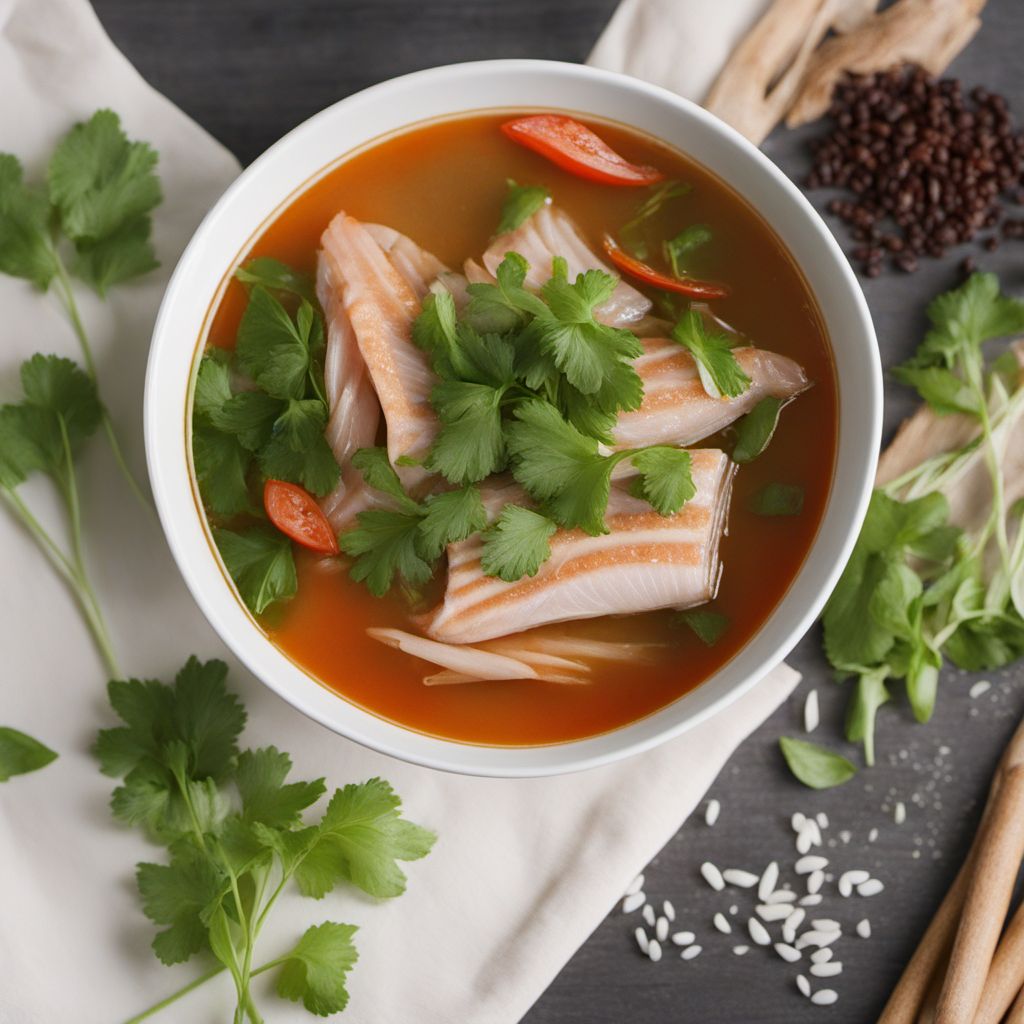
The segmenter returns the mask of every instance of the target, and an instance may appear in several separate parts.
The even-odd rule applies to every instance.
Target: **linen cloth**
[[[799,676],[782,665],[726,713],[659,749],[612,767],[554,779],[509,781],[462,778],[411,766],[369,752],[305,719],[236,665],[198,611],[172,562],[155,519],[146,515],[122,483],[100,438],[85,451],[80,475],[90,563],[125,674],[169,680],[191,652],[232,662],[231,684],[249,708],[245,745],[273,744],[294,754],[296,778],[326,776],[329,788],[381,774],[403,795],[406,815],[440,833],[430,857],[406,866],[410,881],[405,896],[380,905],[345,887],[316,903],[293,894],[281,900],[261,938],[259,956],[268,960],[289,948],[307,926],[327,919],[356,923],[360,958],[349,979],[351,1024],[506,1024],[517,1022],[629,884],[692,811],[735,747],[789,694]],[[88,751],[98,728],[114,723],[103,692],[104,672],[71,598],[14,519],[0,509],[0,642],[5,660],[0,685],[0,722],[26,730],[60,752],[59,761],[0,786],[0,1024],[110,1024],[140,1011],[201,973],[197,962],[167,970],[148,949],[154,928],[141,914],[133,879],[134,863],[163,855],[134,832],[115,824],[106,807],[113,782],[100,774]],[[136,473],[143,472],[141,414],[143,376],[151,327],[166,280],[190,233],[239,169],[232,155],[144,82],[108,40],[86,0],[0,0],[0,149],[20,155],[31,179],[39,180],[56,139],[101,105],[117,109],[130,136],[150,141],[159,152],[165,203],[156,211],[154,233],[162,268],[100,302],[82,289],[78,294],[96,352],[102,388]],[[18,395],[17,366],[35,350],[78,357],[77,346],[55,301],[12,279],[0,277],[0,402]],[[232,989],[226,974],[197,990],[153,1020],[197,1024],[230,1020]],[[638,69],[626,50],[647,44],[631,21],[644,6],[628,0],[596,51],[601,64]],[[271,975],[256,979],[257,998],[273,1022],[310,1021],[306,1010],[270,995]],[[61,522],[45,484],[31,483],[24,496],[57,529]],[[695,1],[670,6],[700,14],[702,46],[686,53],[719,53],[704,5]]]

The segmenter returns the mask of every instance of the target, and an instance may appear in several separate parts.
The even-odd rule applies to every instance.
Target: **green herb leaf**
[[[643,236],[643,229],[647,221],[654,217],[672,200],[685,195],[692,191],[692,185],[672,180],[652,186],[649,193],[639,206],[633,218],[620,229],[619,236],[631,253],[641,260],[648,258],[648,248]]]
[[[485,528],[487,524],[487,515],[479,491],[474,487],[465,487],[455,490],[436,494],[427,498],[423,505],[424,513],[419,526],[420,534],[419,541],[420,551],[425,559],[432,561],[440,557],[449,544],[456,543]]]
[[[214,538],[225,564],[244,602],[253,614],[260,615],[273,603],[293,597],[297,589],[297,578],[290,540],[275,530],[262,527],[255,527],[242,533],[221,529],[214,530]]]
[[[765,517],[787,517],[798,516],[802,511],[805,493],[803,486],[778,483],[770,483],[755,493],[751,500],[751,509],[755,514]]]
[[[257,285],[272,291],[282,291],[296,295],[312,304],[316,303],[316,294],[312,280],[306,275],[298,272],[286,264],[276,259],[268,257],[256,257],[248,260],[236,269],[235,278],[244,284],[252,286]]]
[[[550,192],[544,187],[519,185],[512,179],[507,179],[507,192],[502,208],[501,216],[496,235],[500,235],[515,230],[548,202],[550,198]]]
[[[94,382],[75,363],[66,358],[36,354],[22,364],[20,373],[26,404],[48,415],[52,424],[62,421],[73,451],[78,449],[98,428],[103,413]]]
[[[740,464],[750,463],[764,452],[772,439],[778,423],[783,403],[780,399],[769,396],[759,401],[749,413],[740,419],[736,427],[737,440],[732,455],[733,461]]]
[[[893,376],[916,389],[921,397],[926,402],[939,414],[963,413],[977,417],[981,411],[980,404],[974,392],[963,380],[950,370],[943,367],[933,366],[920,368],[907,365],[896,367],[893,371]]]
[[[29,773],[41,769],[56,759],[58,755],[39,741],[19,730],[5,726],[0,726],[0,782],[7,781],[13,776]]]
[[[305,895],[321,898],[341,880],[347,880],[370,895],[383,898],[401,895],[406,886],[406,877],[396,862],[415,860],[427,855],[436,840],[434,833],[401,817],[401,800],[388,783],[377,777],[359,785],[348,785],[335,792],[308,852],[295,871],[296,882]]]
[[[728,617],[720,613],[704,609],[695,609],[680,613],[679,617],[707,647],[713,647],[728,629],[731,623]]]
[[[866,762],[870,767],[875,764],[874,747],[874,733],[877,710],[891,698],[885,680],[892,673],[887,663],[879,668],[862,673],[858,680],[853,699],[848,707],[846,727],[846,737],[852,742],[863,742]]]
[[[389,461],[386,448],[381,447],[359,449],[352,457],[352,464],[360,473],[368,486],[389,495],[396,500],[403,511],[416,512],[419,507],[417,503],[408,497],[396,472]]]
[[[253,452],[258,451],[269,443],[281,416],[284,421],[284,426],[277,428],[282,433],[300,429],[293,424],[288,427],[290,416],[288,412],[295,400],[289,400],[288,407],[279,399],[274,398],[261,391],[244,391],[230,396],[221,406],[210,413],[210,420],[214,427],[237,438],[238,442],[247,450]],[[324,416],[324,406],[317,398],[302,403],[302,415],[313,422],[319,422]],[[317,437],[310,437],[307,432],[305,436],[310,448],[315,447],[322,434]],[[295,475],[301,475],[305,467],[300,467]],[[199,395],[197,390],[196,406],[199,410]]]
[[[45,292],[57,271],[57,260],[49,230],[50,209],[46,197],[24,183],[22,167],[19,160],[11,154],[0,153],[0,273],[26,279]]]
[[[681,278],[686,276],[686,262],[691,254],[696,250],[712,241],[713,235],[709,227],[703,224],[695,224],[687,227],[673,238],[664,243],[665,258],[670,263],[674,277]]]
[[[513,330],[521,325],[526,315],[539,316],[546,315],[547,310],[542,300],[525,289],[524,285],[529,266],[525,258],[515,252],[508,252],[496,271],[496,284],[472,283],[467,288],[470,299],[465,320],[476,331],[502,333]]]
[[[724,333],[709,333],[703,318],[698,311],[689,310],[678,322],[671,332],[671,337],[689,351],[696,362],[699,374],[706,393],[714,398],[737,397],[745,392],[752,382],[740,366],[733,353],[731,339]]]
[[[364,582],[374,596],[381,597],[389,590],[397,574],[412,587],[421,586],[431,578],[434,567],[421,554],[420,513],[417,506],[415,511],[396,511],[376,509],[360,512],[357,517],[358,527],[341,535],[338,541],[342,550],[356,559],[349,573],[357,581]]]
[[[259,452],[260,465],[266,477],[298,483],[314,494],[321,496],[328,494],[338,485],[340,470],[324,434],[327,422],[327,407],[319,398],[299,400],[290,399],[282,413],[273,424],[270,439]]]
[[[506,389],[462,381],[444,381],[433,389],[431,400],[442,422],[442,426],[430,450],[426,468],[440,473],[452,483],[460,484],[476,482],[503,468],[507,457],[502,425],[501,403]]]
[[[311,350],[320,344],[321,327],[318,316],[308,302],[304,300],[294,321],[281,303],[262,286],[257,285],[251,289],[249,301],[240,323],[237,338],[236,354],[242,367],[264,391],[275,398],[300,400],[305,397],[307,377],[311,364]]]
[[[316,802],[326,792],[323,778],[312,781],[284,783],[292,767],[290,756],[270,746],[264,748],[243,751],[238,757],[235,773],[235,780],[242,802],[242,819],[247,822],[259,822],[274,828],[293,828],[301,823],[301,812]]]
[[[640,474],[631,489],[635,496],[647,501],[664,517],[677,514],[684,504],[695,496],[696,490],[691,471],[692,460],[689,451],[665,446],[653,446],[636,453],[630,461]]]
[[[71,265],[71,272],[90,286],[102,297],[115,285],[147,273],[159,266],[150,238],[152,225],[149,216],[142,216],[125,223],[114,232],[97,241],[82,240],[76,243],[75,257]]]
[[[779,742],[784,758],[793,775],[806,786],[815,789],[825,789],[837,786],[849,781],[856,773],[856,767],[847,759],[838,754],[812,743],[787,737],[781,737]]]
[[[352,938],[357,930],[355,926],[328,921],[308,929],[291,952],[283,956],[283,965],[277,981],[277,992],[283,998],[301,1002],[309,1012],[319,1016],[327,1016],[345,1009],[349,998],[345,983],[347,974],[356,963],[358,956]]]
[[[246,477],[253,457],[237,437],[219,430],[201,421],[193,422],[192,450],[196,476],[204,503],[211,512],[227,517],[249,510],[251,505]]]
[[[524,507],[506,503],[494,525],[483,533],[481,563],[484,573],[512,583],[526,576],[535,576],[542,564],[551,556],[550,541],[558,526],[545,516]]]

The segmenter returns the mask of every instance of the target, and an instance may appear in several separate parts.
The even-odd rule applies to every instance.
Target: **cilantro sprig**
[[[1024,502],[1006,509],[1002,459],[1002,440],[1024,412],[1024,389],[1019,365],[1013,355],[986,360],[984,344],[1024,330],[1024,302],[1002,295],[995,275],[975,273],[959,288],[938,296],[927,309],[932,326],[913,358],[894,372],[898,378],[914,386],[937,415],[957,413],[973,418],[977,434],[961,448],[931,457],[874,492],[857,544],[823,615],[826,656],[839,673],[856,678],[847,719],[847,739],[863,743],[867,764],[873,764],[875,722],[878,710],[892,698],[891,683],[902,679],[915,718],[924,723],[933,715],[941,667],[947,658],[964,670],[1000,668],[1024,656]],[[979,460],[986,466],[990,487],[988,515],[980,526],[966,531],[950,524],[946,490],[968,465]]]
[[[87,568],[76,463],[79,453],[98,428],[104,415],[94,382],[70,359],[37,354],[22,364],[20,372],[23,400],[0,406],[0,499],[31,535],[52,566],[73,593],[108,671],[118,675],[117,662],[104,617]],[[20,493],[20,486],[37,473],[50,478],[65,511],[69,543],[66,551],[32,511]]]
[[[56,295],[81,349],[87,376],[98,389],[98,375],[90,339],[76,299],[72,278],[77,278],[104,299],[112,288],[147,273],[158,266],[151,238],[151,212],[162,201],[161,188],[155,170],[158,155],[147,143],[128,140],[116,113],[100,109],[87,121],[75,125],[59,143],[50,160],[45,187],[26,182],[20,161],[12,154],[0,152],[0,272],[26,280],[41,291]],[[101,402],[100,419],[118,467],[136,496],[146,505],[149,501],[127,464],[110,415]]]
[[[208,951],[219,965],[132,1019],[138,1022],[226,969],[231,975],[238,998],[234,1021],[262,1022],[251,988],[252,978],[268,971],[277,971],[276,991],[281,998],[302,1002],[308,1011],[321,1017],[342,1011],[348,1003],[346,977],[357,961],[353,925],[329,921],[307,928],[292,948],[256,967],[255,949],[267,917],[291,882],[302,895],[320,899],[343,883],[381,900],[402,895],[408,880],[398,863],[423,858],[433,846],[435,834],[401,816],[401,800],[386,781],[378,778],[337,789],[315,821],[306,821],[306,814],[326,793],[325,779],[292,781],[290,756],[272,746],[242,750],[238,740],[247,720],[243,705],[226,687],[227,667],[220,661],[201,662],[191,657],[170,686],[155,680],[111,681],[107,694],[123,725],[100,731],[95,749],[103,773],[121,780],[110,803],[115,818],[142,828],[168,851],[165,861],[138,864],[136,878],[144,913],[159,929],[152,943],[155,955],[168,966]]]
[[[739,364],[733,352],[733,342],[726,333],[709,331],[702,316],[696,310],[690,310],[683,315],[671,332],[671,337],[690,352],[695,361],[705,393],[714,398],[728,397],[734,398],[744,393],[750,386],[751,380]]]
[[[511,178],[506,181],[507,189],[501,212],[501,217],[495,235],[501,235],[515,230],[550,201],[550,192],[542,186],[520,185]]]

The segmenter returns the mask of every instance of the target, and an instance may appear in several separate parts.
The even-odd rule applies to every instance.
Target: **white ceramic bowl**
[[[453,65],[405,76],[357,93],[316,115],[275,144],[240,176],[203,221],[179,262],[160,308],[149,361],[145,397],[146,446],[153,490],[170,547],[197,602],[225,642],[259,679],[304,713],[343,736],[398,758],[461,773],[510,777],[555,774],[599,765],[648,749],[721,712],[787,655],[821,610],[851,550],[869,499],[880,436],[882,403],[881,371],[871,320],[858,284],[833,236],[795,186],[755,148],[713,115],[669,92],[626,77],[571,64],[514,60]],[[814,545],[788,593],[756,635],[733,659],[693,692],[636,723],[590,739],[546,746],[511,748],[473,745],[426,736],[379,718],[339,697],[284,656],[262,633],[229,585],[194,497],[188,426],[197,347],[206,330],[205,318],[228,269],[237,264],[255,234],[301,189],[352,151],[383,134],[439,116],[496,108],[532,108],[556,108],[623,122],[667,141],[714,172],[760,211],[795,257],[818,301],[833,347],[839,381],[840,417],[836,471],[826,512]]]

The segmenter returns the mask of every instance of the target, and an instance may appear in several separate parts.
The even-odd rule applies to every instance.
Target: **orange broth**
[[[803,365],[815,386],[786,407],[768,451],[737,472],[727,535],[720,550],[725,567],[720,592],[710,607],[731,619],[727,633],[710,648],[666,611],[576,623],[573,630],[606,639],[656,640],[667,645],[655,664],[598,666],[587,685],[518,681],[427,687],[421,681],[434,667],[366,637],[367,626],[393,626],[414,630],[401,597],[376,598],[349,577],[344,562],[326,572],[320,559],[297,547],[298,595],[264,615],[262,625],[270,639],[306,671],[342,697],[379,716],[424,733],[479,744],[516,745],[547,744],[586,737],[624,726],[677,700],[730,660],[757,632],[788,589],[814,540],[830,491],[837,438],[837,391],[830,349],[814,297],[782,243],[756,211],[711,173],[664,144],[620,126],[594,123],[601,136],[629,160],[654,166],[694,187],[691,193],[670,203],[657,220],[657,235],[668,238],[692,223],[707,224],[715,234],[695,271],[729,285],[730,296],[712,304],[714,312],[761,347],[790,356]],[[338,210],[400,230],[454,268],[485,250],[496,225],[508,179],[547,186],[555,202],[573,217],[597,252],[601,234],[630,220],[647,190],[592,184],[572,176],[502,136],[497,126],[510,115],[486,114],[414,127],[347,158],[300,194],[264,229],[245,256],[273,256],[313,275],[320,234]],[[749,510],[752,494],[771,482],[801,485],[806,491],[801,515],[766,519]],[[241,284],[231,280],[213,317],[207,343],[231,348],[247,296]],[[732,449],[729,431],[700,443]]]

